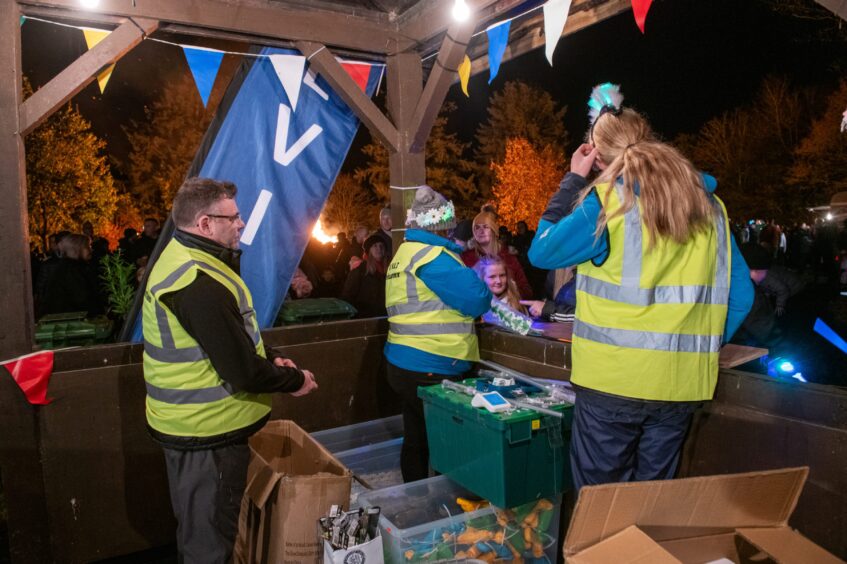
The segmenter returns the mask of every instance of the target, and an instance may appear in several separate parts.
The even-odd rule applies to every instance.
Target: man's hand
[[[597,149],[588,143],[584,143],[575,151],[572,157],[570,171],[583,177],[587,177],[591,171],[597,157],[598,153]]]
[[[318,389],[318,384],[316,383],[314,375],[309,370],[303,370],[304,378],[304,382],[300,389],[290,394],[295,397],[299,397],[304,396],[308,394],[314,390]]]
[[[545,304],[545,301],[533,300],[520,300],[520,304],[526,306],[531,316],[537,318],[541,317],[543,308]]]
[[[278,357],[274,359],[274,363],[276,366],[285,367],[297,368],[296,364],[292,360],[285,358]]]

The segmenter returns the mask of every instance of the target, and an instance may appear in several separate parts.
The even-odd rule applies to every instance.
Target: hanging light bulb
[[[452,9],[452,15],[454,19],[461,22],[465,21],[469,18],[470,14],[470,9],[465,1],[466,0],[456,0]]]
[[[98,7],[100,3],[100,0],[80,0],[80,4],[81,4],[83,8],[90,9],[94,9]]]

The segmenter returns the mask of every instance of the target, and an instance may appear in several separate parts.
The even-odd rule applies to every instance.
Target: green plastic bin
[[[285,300],[277,317],[275,326],[304,324],[351,319],[357,314],[357,310],[347,302],[336,298],[319,298],[313,299]]]
[[[571,487],[569,456],[570,431],[573,417],[573,404],[566,404],[552,408],[563,413],[563,419],[526,410],[496,414],[471,406],[471,396],[436,385],[418,389],[418,395],[423,400],[430,454],[430,463],[433,468],[498,507],[513,507],[541,498],[549,498],[560,494]],[[469,379],[462,383],[474,387],[477,380]]]
[[[46,315],[39,319],[35,332],[35,339],[38,346],[43,349],[51,349],[72,346],[87,346],[106,342],[112,334],[113,324],[105,315],[86,319],[86,312],[67,313]]]

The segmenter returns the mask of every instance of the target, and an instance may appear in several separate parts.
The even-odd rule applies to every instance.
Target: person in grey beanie
[[[405,239],[392,258],[386,277],[386,303],[389,325],[388,340],[384,350],[387,361],[388,382],[401,398],[404,427],[404,440],[401,452],[401,471],[406,482],[427,478],[429,469],[429,456],[422,402],[417,396],[417,387],[438,384],[444,379],[462,379],[479,357],[474,321],[489,309],[492,296],[486,285],[460,259],[462,249],[447,238],[448,232],[457,225],[453,203],[425,184],[417,189],[414,201],[407,214]]]

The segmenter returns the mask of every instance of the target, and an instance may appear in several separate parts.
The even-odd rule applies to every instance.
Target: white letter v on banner
[[[291,112],[290,107],[280,103],[279,108],[274,150],[274,160],[284,166],[288,166],[308,145],[322,133],[322,129],[319,125],[314,124],[288,149],[287,144],[288,134]]]

